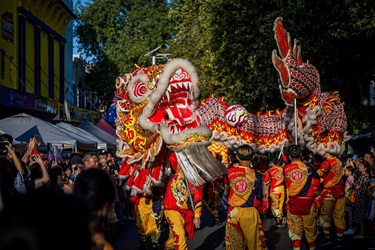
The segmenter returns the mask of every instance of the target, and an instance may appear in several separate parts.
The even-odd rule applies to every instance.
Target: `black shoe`
[[[147,244],[146,242],[141,241],[140,245],[139,246],[138,250],[146,250]]]
[[[222,224],[219,220],[215,220],[208,226],[211,227],[217,226]]]
[[[138,250],[146,250],[147,246],[147,238],[143,238],[142,240],[141,238],[140,244]]]

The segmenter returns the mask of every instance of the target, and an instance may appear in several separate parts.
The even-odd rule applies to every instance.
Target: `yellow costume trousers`
[[[292,241],[301,241],[304,233],[307,241],[309,244],[315,246],[315,241],[317,237],[317,209],[315,208],[315,204],[312,204],[309,215],[295,215],[289,212],[287,213],[288,223],[288,230],[289,236]],[[300,249],[300,244],[293,244],[293,249]]]
[[[342,231],[346,228],[345,213],[345,197],[344,197],[337,199],[332,196],[333,195],[329,193],[329,194],[323,197],[322,204],[320,208],[320,215],[319,219],[323,229],[324,233],[328,235],[330,234],[331,221],[333,218],[334,224],[336,227],[338,236],[342,236]]]
[[[237,250],[248,249],[254,250],[265,249],[265,239],[263,230],[262,225],[258,211],[253,207],[248,207],[244,208],[240,207],[231,207],[228,211],[227,221],[226,226],[226,250]]]
[[[283,186],[278,186],[280,187],[275,187],[271,192],[270,190],[271,206],[271,211],[274,217],[283,217],[284,212],[285,192],[285,187]]]
[[[187,240],[185,228],[185,222],[183,218],[180,213],[180,212],[173,210],[164,210],[164,214],[168,222],[170,231],[169,233],[169,237],[165,244],[165,249],[172,249],[187,250]]]
[[[152,200],[151,198],[141,197],[139,203],[139,204],[136,208],[136,226],[138,231],[141,236],[145,236],[154,235],[158,233],[158,228],[156,222],[156,215],[153,210],[153,205]]]

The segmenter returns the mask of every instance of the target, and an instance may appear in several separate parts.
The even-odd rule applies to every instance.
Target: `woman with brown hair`
[[[352,238],[359,239],[364,239],[365,223],[365,215],[368,204],[368,200],[367,193],[369,182],[369,170],[370,166],[368,162],[367,162],[362,159],[356,162],[356,163],[360,176],[354,180],[353,189],[355,193],[355,202],[353,205],[353,222],[357,225],[359,230],[357,235]]]

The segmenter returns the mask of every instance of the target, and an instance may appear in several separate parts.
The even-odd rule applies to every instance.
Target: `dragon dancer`
[[[146,249],[148,241],[151,241],[152,245],[152,249],[159,249],[159,241],[161,233],[161,224],[163,217],[162,206],[162,192],[159,187],[154,187],[152,194],[148,195],[141,195],[133,196],[131,199],[134,205],[136,224],[137,230],[141,237],[141,241],[140,243],[139,250]]]
[[[254,157],[254,151],[250,145],[240,145],[236,151],[236,156],[239,161],[239,166],[229,168],[227,177],[225,180],[226,184],[229,185],[229,192],[228,201],[229,205],[227,217],[225,239],[226,249],[232,250],[245,249],[266,249],[265,238],[259,213],[256,208],[261,205],[262,197],[262,177],[260,173],[254,170],[251,166],[251,162]]]
[[[209,182],[208,182],[203,186],[204,202],[204,203],[207,208],[209,213],[214,216],[214,221],[212,225],[221,225],[222,223],[220,222],[219,215],[219,209],[221,200],[225,189],[225,185],[222,178],[220,178]]]
[[[344,185],[343,174],[344,170],[341,161],[331,153],[328,152],[323,155],[325,160],[317,171],[322,181],[323,185],[323,189],[321,195],[322,202],[320,209],[319,220],[323,230],[325,241],[321,246],[328,246],[333,244],[330,238],[331,226],[331,220],[333,219],[336,228],[337,244],[339,246],[341,246],[343,236],[343,232],[346,227],[345,214],[345,189]]]
[[[165,244],[165,249],[177,249],[182,250],[187,249],[187,241],[186,232],[189,240],[194,237],[194,228],[200,228],[200,218],[202,214],[202,201],[203,195],[202,186],[196,187],[186,180],[184,173],[180,167],[175,153],[172,153],[169,159],[171,168],[173,169],[174,173],[167,186],[164,198],[164,214],[169,226],[169,237]]]
[[[285,193],[285,188],[284,184],[285,180],[283,169],[283,160],[276,157],[270,161],[270,168],[268,172],[270,176],[270,189],[269,191],[271,203],[271,211],[276,221],[275,227],[279,227],[286,228],[286,217],[284,217]]]
[[[122,166],[122,174],[129,177],[127,181],[128,188],[131,188],[131,200],[133,205],[137,231],[140,236],[140,241],[139,250],[146,249],[151,240],[152,249],[158,249],[162,226],[163,218],[163,210],[162,205],[163,195],[165,188],[166,179],[164,167],[164,160],[167,150],[164,148],[155,159],[151,167],[136,171],[134,171],[136,164],[129,164],[125,161]]]
[[[287,212],[289,236],[292,242],[292,246],[294,250],[298,250],[301,249],[301,245],[303,234],[305,234],[309,249],[315,249],[316,245],[317,231],[317,212],[315,195],[320,183],[319,177],[314,168],[310,165],[308,166],[301,161],[301,151],[299,145],[292,144],[287,148],[287,152],[290,162],[284,169],[285,183],[287,198],[286,208]]]

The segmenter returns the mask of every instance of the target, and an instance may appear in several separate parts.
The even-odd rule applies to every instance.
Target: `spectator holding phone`
[[[25,193],[26,192],[26,188],[24,182],[24,176],[26,172],[21,163],[20,160],[17,155],[14,147],[12,145],[13,139],[12,135],[4,134],[0,136],[0,141],[3,143],[4,147],[3,151],[0,153],[13,164],[15,168],[18,172],[14,183],[16,190],[21,193]]]
[[[0,210],[3,208],[13,196],[17,194],[26,192],[26,187],[24,182],[23,175],[24,171],[20,162],[12,145],[13,138],[10,135],[4,134],[0,136],[3,147],[0,153]]]
[[[32,190],[40,188],[48,182],[49,182],[49,175],[46,167],[40,154],[36,154],[31,156],[31,161],[29,165],[30,167],[30,179],[27,186],[28,190]]]
[[[22,161],[26,164],[27,164],[32,160],[31,157],[32,155],[36,155],[40,153],[38,151],[37,149],[40,145],[41,144],[40,137],[37,135],[35,135],[30,138],[27,149],[25,153],[22,158]]]

